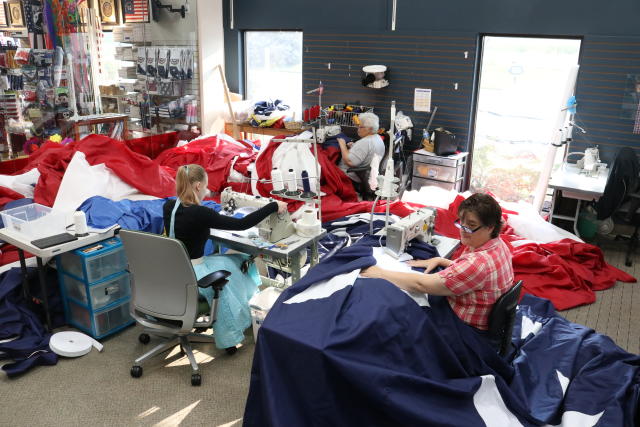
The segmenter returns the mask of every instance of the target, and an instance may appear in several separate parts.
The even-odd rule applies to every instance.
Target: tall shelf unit
[[[194,126],[201,130],[198,57],[198,47],[195,33],[186,33],[184,39],[178,40],[169,37],[153,40],[157,34],[152,31],[151,25],[161,25],[161,23],[133,23],[113,28],[115,42],[119,44],[116,51],[116,56],[120,63],[118,72],[120,77],[118,94],[107,95],[113,111],[130,115],[129,129],[134,132],[157,134],[172,130],[189,130]],[[147,66],[157,71],[160,65],[158,59],[147,60],[157,55],[163,58],[171,57],[172,63],[162,65],[168,69],[166,78],[146,76]],[[176,65],[172,62],[179,57],[182,63]],[[181,72],[174,72],[176,66]],[[144,57],[144,64],[139,64]]]

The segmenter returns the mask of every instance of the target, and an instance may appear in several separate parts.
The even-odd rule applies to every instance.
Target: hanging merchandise
[[[146,48],[140,46],[137,50],[136,72],[138,79],[144,79],[146,76]]]
[[[45,48],[44,29],[44,16],[43,5],[40,0],[24,0],[23,4],[24,8],[26,23],[28,31],[28,35],[31,47],[36,48]]]
[[[182,78],[181,67],[181,63],[182,49],[178,48],[171,48],[170,50],[169,73],[170,77],[174,80],[181,80]]]
[[[169,75],[169,63],[170,53],[171,49],[164,47],[162,48],[158,48],[157,70],[157,74],[159,78],[164,79],[168,79]]]
[[[155,47],[146,47],[146,72],[147,80],[154,80],[157,75],[157,53],[158,49]]]

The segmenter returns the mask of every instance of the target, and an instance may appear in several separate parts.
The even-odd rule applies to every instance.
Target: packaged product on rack
[[[146,71],[147,79],[155,79],[157,72],[157,63],[158,49],[155,47],[146,47]]]
[[[194,64],[193,57],[193,49],[187,48],[183,50],[184,54],[183,61],[183,79],[190,80],[193,78],[193,68]]]
[[[141,47],[137,49],[137,59],[136,72],[139,77],[146,76],[146,48],[142,47]]]
[[[37,85],[38,81],[38,72],[37,67],[30,65],[26,65],[21,68],[21,72],[23,80],[24,86],[29,89],[35,89]]]
[[[171,79],[176,80],[182,80],[182,49],[178,48],[170,48],[170,59],[169,74]]]
[[[53,65],[54,59],[54,51],[45,49],[32,49],[31,52],[32,65],[39,67],[48,67]]]
[[[69,92],[68,88],[63,87],[55,88],[55,105],[56,109],[69,109]]]
[[[48,88],[53,87],[53,83],[52,72],[51,67],[39,67],[38,70],[38,81]]]
[[[30,63],[30,53],[31,49],[27,48],[18,48],[15,52],[13,59],[17,65],[26,65]]]
[[[163,47],[158,49],[157,72],[157,76],[162,79],[167,79],[169,76],[169,68],[170,48]]]

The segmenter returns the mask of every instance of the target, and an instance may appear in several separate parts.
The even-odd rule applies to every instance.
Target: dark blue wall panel
[[[321,80],[325,88],[322,102],[324,106],[341,103],[358,103],[375,108],[374,112],[380,116],[381,126],[388,129],[391,101],[396,100],[396,109],[410,116],[414,122],[415,135],[414,141],[419,141],[421,134],[419,130],[425,127],[429,118],[429,113],[413,111],[413,96],[415,87],[432,89],[432,105],[439,108],[433,125],[442,126],[457,134],[462,148],[466,148],[468,137],[469,109],[473,87],[476,41],[477,37],[473,34],[451,33],[409,35],[389,32],[381,34],[357,34],[335,33],[331,34],[304,32],[303,88],[305,92],[316,87]],[[362,67],[369,64],[385,64],[388,68],[389,87],[374,90],[361,85]],[[302,103],[307,106],[317,104],[317,95],[305,95]],[[458,90],[453,86],[458,82]]]
[[[581,63],[576,91],[578,106],[576,118],[578,123],[587,130],[586,134],[574,132],[575,141],[570,151],[583,151],[586,147],[596,145],[600,147],[602,160],[611,163],[620,147],[627,146],[640,149],[640,135],[633,133],[635,120],[624,117],[622,107],[624,94],[627,87],[627,75],[632,74],[640,74],[640,37],[586,36],[583,43]]]
[[[305,46],[303,76],[305,90],[316,87],[319,79],[327,86],[322,104],[360,101],[374,106],[387,127],[390,101],[396,99],[399,108],[413,117],[417,129],[421,129],[429,115],[414,113],[412,107],[413,87],[433,88],[433,104],[440,106],[435,122],[456,132],[464,141],[468,140],[472,118],[474,71],[479,34],[583,36],[583,51],[577,87],[579,123],[589,131],[586,135],[576,134],[572,150],[583,150],[586,145],[599,144],[604,160],[611,161],[620,146],[640,147],[640,137],[633,134],[633,121],[622,117],[622,100],[628,74],[640,74],[640,0],[616,0],[608,2],[597,0],[451,0],[444,1],[397,0],[397,32],[390,32],[392,0],[361,0],[312,2],[308,0],[282,0],[270,3],[254,0],[235,0],[234,30],[229,30],[229,0],[224,1],[226,71],[230,89],[242,92],[242,51],[241,34],[243,30],[303,30]],[[390,67],[391,87],[377,91],[362,87],[359,82],[361,66],[372,63],[383,63]],[[304,105],[316,104],[315,96],[304,96]],[[455,82],[459,82],[459,91],[452,89]],[[462,54],[469,51],[466,61]]]

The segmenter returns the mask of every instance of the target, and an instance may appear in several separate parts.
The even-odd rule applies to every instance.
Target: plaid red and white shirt
[[[494,238],[475,250],[466,249],[461,256],[445,269],[437,273],[445,279],[445,286],[453,292],[454,296],[448,298],[449,303],[456,315],[467,324],[482,330],[487,330],[489,317],[493,305],[500,296],[513,286],[514,277],[511,254],[506,244],[499,238]]]

